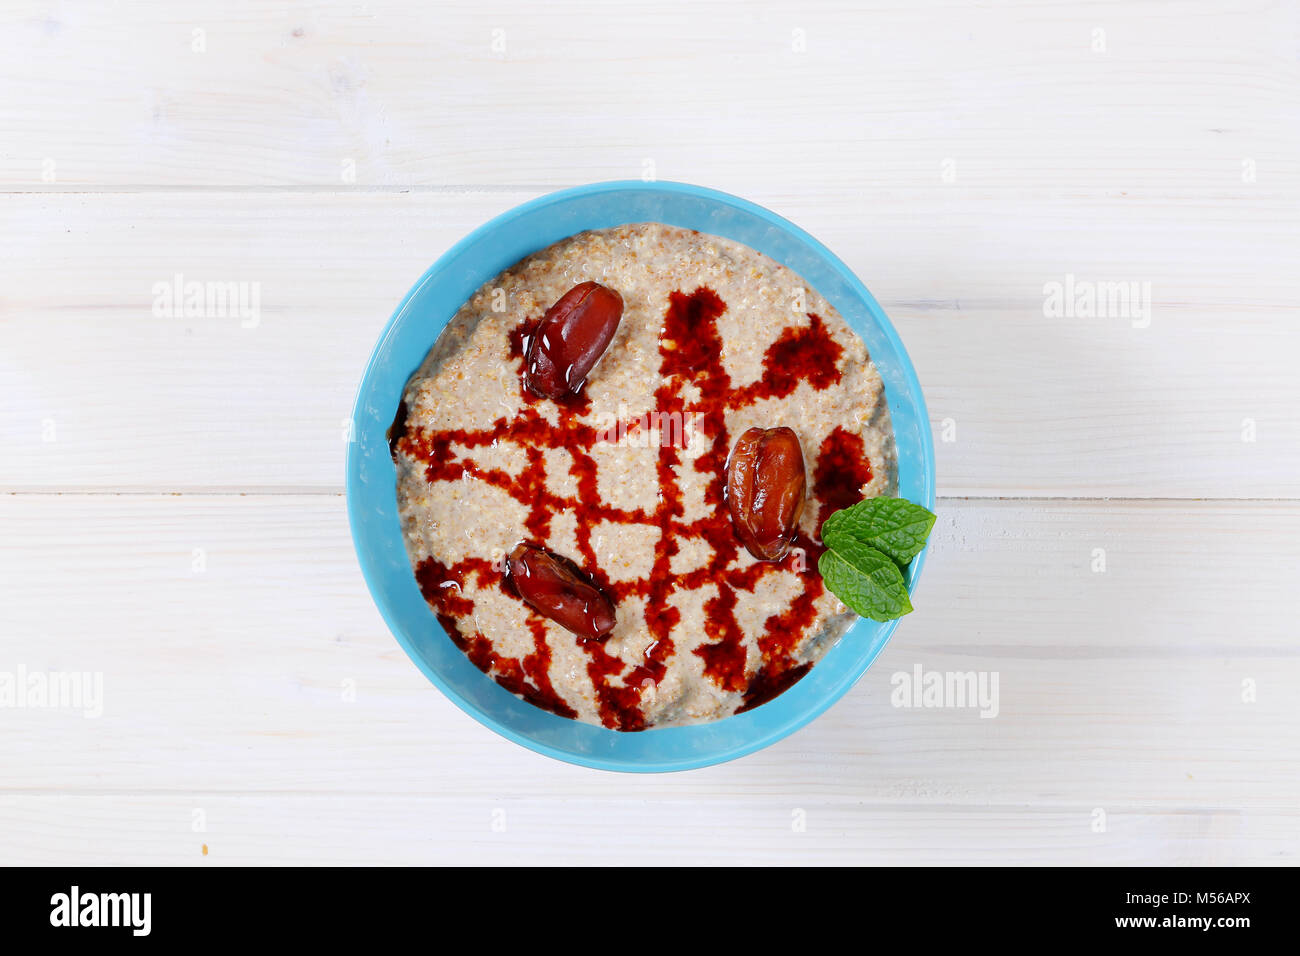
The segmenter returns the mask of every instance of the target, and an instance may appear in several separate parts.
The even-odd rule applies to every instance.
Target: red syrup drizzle
[[[814,498],[822,503],[817,522],[817,528],[833,513],[856,503],[861,499],[861,487],[872,480],[872,472],[861,435],[836,427],[820,446],[813,474]]]
[[[715,585],[718,593],[705,603],[707,643],[696,649],[707,676],[723,689],[742,693],[742,712],[772,699],[803,677],[812,665],[795,661],[793,650],[816,616],[815,601],[825,592],[820,576],[812,570],[823,548],[801,531],[788,558],[730,569],[741,550],[722,499],[730,443],[725,412],[792,394],[801,382],[819,390],[840,382],[841,348],[830,336],[820,316],[809,313],[809,326],[787,328],[765,353],[762,379],[734,389],[722,362],[722,342],[716,325],[727,306],[712,290],[702,286],[691,293],[672,292],[660,344],[662,384],[656,391],[659,501],[653,511],[619,509],[600,503],[593,447],[610,433],[580,421],[591,408],[583,392],[556,404],[559,419],[553,426],[543,415],[544,401],[519,388],[523,407],[514,419],[499,418],[486,430],[423,431],[395,426],[392,444],[420,463],[429,482],[461,480],[467,476],[493,484],[530,509],[524,526],[534,543],[545,546],[552,515],[570,511],[576,516],[577,562],[617,604],[636,596],[644,601],[646,626],[653,639],[641,662],[631,667],[593,641],[581,642],[603,725],[628,732],[646,728],[641,709],[642,694],[661,680],[674,649],[671,632],[681,616],[670,600],[674,592]],[[480,587],[496,585],[511,590],[501,570],[478,558],[446,566],[429,557],[416,568],[420,589],[452,639],[478,667],[515,694],[563,717],[577,716],[550,684],[545,619],[529,608],[527,612],[536,650],[521,661],[499,655],[480,632],[466,638],[456,623],[472,619],[473,601],[462,594],[460,583],[472,574]],[[814,496],[823,504],[817,526],[834,509],[855,501],[870,472],[860,437],[837,428],[820,447],[814,473]],[[767,617],[758,640],[762,660],[753,675],[747,675],[747,652],[735,614],[738,591],[752,593],[762,578],[781,569],[796,570],[799,556],[806,562],[804,589],[785,612]],[[641,580],[612,582],[601,569],[591,541],[592,529],[600,522],[653,525],[660,529],[650,574]],[[528,463],[518,476],[479,466],[456,450],[487,446],[497,441],[515,442],[526,448]],[[567,448],[577,489],[573,496],[560,496],[547,489],[543,449]],[[692,466],[707,477],[705,517],[686,523],[679,474]],[[662,430],[695,415],[699,437],[709,443],[692,465],[684,463],[679,449]],[[670,568],[681,539],[704,538],[713,552],[706,566],[675,576]],[[509,355],[520,367],[538,320],[528,318],[509,333]],[[701,396],[688,404],[681,391],[691,383]],[[636,433],[638,422],[625,423],[626,434]]]

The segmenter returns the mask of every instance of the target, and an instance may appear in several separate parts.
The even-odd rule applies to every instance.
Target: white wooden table
[[[1295,863],[1300,844],[1298,593],[1300,585],[1300,16],[1296,2],[969,3],[965,2],[681,3],[549,4],[8,2],[0,31],[0,671],[102,673],[104,710],[0,708],[0,863],[632,862]],[[765,752],[709,770],[655,777],[611,775],[556,763],[500,739],[457,710],[408,661],[372,606],[351,551],[342,494],[346,418],[364,360],[393,307],[426,266],[472,227],[524,200],[565,185],[642,176],[702,183],[746,196],[802,224],[861,274],[900,330],[926,388],[938,448],[939,524],[915,611],[859,686],[817,722]],[[890,675],[914,669],[997,672],[1001,713],[892,707]],[[1049,290],[1063,284],[1150,283],[1150,315],[1050,315]],[[169,314],[155,300],[174,278],[257,290],[255,317]]]

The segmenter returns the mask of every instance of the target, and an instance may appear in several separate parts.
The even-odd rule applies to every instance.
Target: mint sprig
[[[900,498],[871,498],[834,513],[822,524],[821,537],[828,550],[819,559],[818,568],[828,589],[859,615],[878,621],[893,620],[913,611],[902,570],[923,548],[936,519],[933,513],[921,506]]]
[[[904,566],[923,548],[936,519],[932,512],[905,499],[880,497],[868,499],[834,513],[823,523],[821,534],[823,540],[830,548],[837,548],[844,540],[856,540],[885,553]]]
[[[818,568],[827,587],[842,601],[860,615],[879,621],[893,620],[910,612],[912,608],[904,580],[897,565],[885,554],[855,542],[844,542],[849,546],[843,551],[827,550],[819,559]]]

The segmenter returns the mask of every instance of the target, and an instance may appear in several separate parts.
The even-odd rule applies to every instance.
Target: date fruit
[[[531,392],[542,397],[556,399],[579,392],[589,374],[609,346],[620,323],[624,305],[620,293],[590,280],[575,286],[550,307],[531,338],[525,362],[524,384]]]
[[[572,562],[532,545],[521,543],[513,549],[508,557],[509,578],[520,598],[543,615],[585,640],[604,641],[616,624],[614,605],[606,595]]]
[[[781,559],[788,551],[805,502],[806,471],[797,433],[787,427],[764,429],[755,427],[746,431],[735,444],[727,465],[726,500],[737,536],[755,558],[769,561]]]

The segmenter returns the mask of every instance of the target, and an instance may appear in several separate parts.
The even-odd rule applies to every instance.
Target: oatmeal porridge
[[[753,249],[726,239],[653,222],[577,234],[526,258],[482,286],[455,315],[407,386],[391,436],[403,537],[422,592],[449,636],[475,665],[517,696],[559,715],[623,731],[714,720],[758,706],[800,680],[856,617],[825,588],[817,571],[822,520],[859,499],[895,492],[894,439],[881,381],[863,343],[831,305],[794,273]]]

